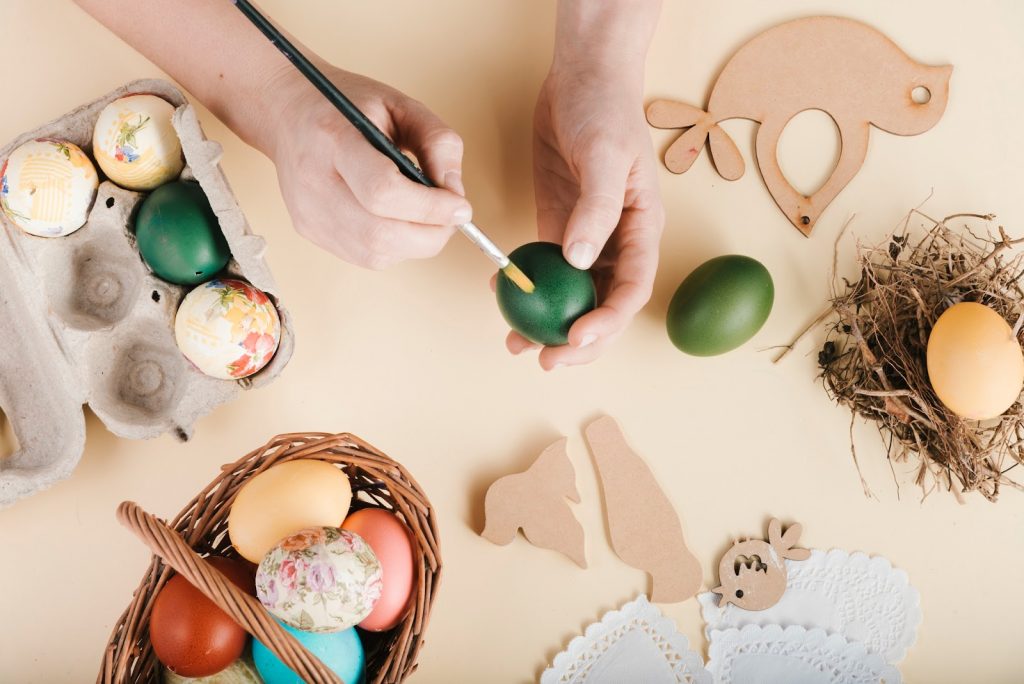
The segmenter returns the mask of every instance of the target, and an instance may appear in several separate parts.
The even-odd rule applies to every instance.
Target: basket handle
[[[314,684],[345,684],[338,675],[330,670],[275,621],[256,598],[244,592],[190,548],[178,533],[133,502],[125,501],[117,509],[118,520],[128,528],[168,565],[181,575],[256,638],[305,681]]]

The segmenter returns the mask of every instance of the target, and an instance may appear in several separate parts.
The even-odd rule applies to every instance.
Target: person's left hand
[[[601,354],[625,329],[650,298],[658,260],[658,250],[664,219],[651,140],[643,114],[642,81],[627,73],[616,74],[591,68],[552,68],[541,90],[534,117],[533,163],[539,239],[562,244],[564,257],[577,268],[591,269],[598,289],[598,307],[577,320],[570,330],[568,345],[542,348],[538,358],[543,369],[588,363]],[[540,347],[513,331],[505,342],[513,354]]]

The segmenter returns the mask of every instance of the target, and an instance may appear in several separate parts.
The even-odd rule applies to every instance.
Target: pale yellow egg
[[[936,322],[929,337],[927,349],[927,367],[932,386],[939,399],[952,411],[961,417],[978,420],[987,420],[1001,415],[1017,400],[1024,385],[1024,354],[1008,323],[991,308],[978,303],[962,302],[947,309]]]
[[[251,478],[239,491],[231,507],[228,518],[228,532],[231,543],[241,556],[258,564],[270,549],[284,538],[304,529],[314,527],[340,527],[348,512],[352,496],[350,483],[344,472],[330,463],[313,459],[301,459],[278,464]]]

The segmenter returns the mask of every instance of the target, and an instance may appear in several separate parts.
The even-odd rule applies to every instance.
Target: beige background
[[[458,236],[438,259],[372,274],[336,261],[293,233],[269,162],[201,110],[207,134],[225,145],[224,167],[255,230],[269,240],[269,260],[297,326],[297,352],[285,374],[270,387],[243,395],[199,422],[193,442],[117,440],[90,414],[87,451],[72,479],[0,513],[0,682],[90,681],[110,629],[147,564],[147,552],[113,519],[117,502],[132,498],[159,515],[172,515],[226,463],[277,433],[297,430],[354,431],[405,463],[427,489],[440,515],[446,573],[417,682],[528,681],[584,626],[647,588],[646,576],[616,560],[608,545],[595,475],[580,433],[581,424],[604,411],[617,416],[677,507],[690,543],[712,583],[718,558],[734,535],[759,533],[770,514],[805,523],[805,544],[883,554],[908,573],[921,592],[925,618],[902,672],[911,682],[1020,681],[1020,617],[1024,604],[1024,495],[1008,490],[996,506],[974,497],[964,506],[941,492],[922,502],[905,465],[897,465],[898,489],[872,427],[856,427],[861,463],[879,500],[865,500],[849,456],[849,412],[830,403],[816,378],[817,334],[777,367],[763,348],[786,342],[823,308],[834,236],[853,211],[856,236],[875,240],[935,190],[925,209],[936,216],[957,211],[995,211],[1013,234],[1024,234],[1020,168],[1024,5],[1014,2],[727,2],[667,0],[650,56],[646,93],[701,104],[723,63],[749,36],[780,21],[816,12],[846,14],[878,26],[920,62],[955,64],[949,109],[935,130],[906,139],[874,131],[866,164],[805,241],[778,211],[754,172],[731,184],[718,178],[704,155],[684,177],[661,172],[668,219],[654,298],[617,346],[593,366],[543,374],[532,358],[507,356],[502,344],[505,328],[487,287],[490,265]],[[466,183],[480,223],[508,248],[534,237],[529,147],[532,103],[547,66],[553,34],[552,2],[538,0],[353,2],[262,0],[266,9],[293,33],[335,62],[392,84],[427,102],[461,132],[466,142]],[[161,73],[66,0],[3,0],[0,21],[2,101],[0,140],[6,140],[134,78]],[[757,257],[771,269],[777,288],[775,311],[755,341],[725,357],[697,360],[674,351],[662,328],[667,302],[681,278],[706,258],[736,250]],[[501,549],[479,539],[483,491],[495,477],[526,466],[545,443],[565,433],[583,499],[575,511],[587,531],[588,571],[522,540]],[[789,134],[782,155],[787,172],[808,182],[819,176],[836,148],[830,129],[812,116]],[[663,607],[698,649],[706,648],[696,601]],[[750,163],[753,123],[727,123]],[[654,142],[662,150],[672,136],[655,131]],[[849,266],[853,241],[846,242],[840,262]]]

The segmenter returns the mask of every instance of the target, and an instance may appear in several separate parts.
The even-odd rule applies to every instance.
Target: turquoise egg
[[[321,633],[308,632],[296,629],[279,622],[284,629],[292,635],[307,649],[343,680],[347,684],[362,684],[365,680],[365,656],[362,644],[356,630],[352,628],[337,632]],[[257,639],[253,639],[253,660],[260,676],[266,684],[304,684],[303,680],[292,670],[281,661]]]

